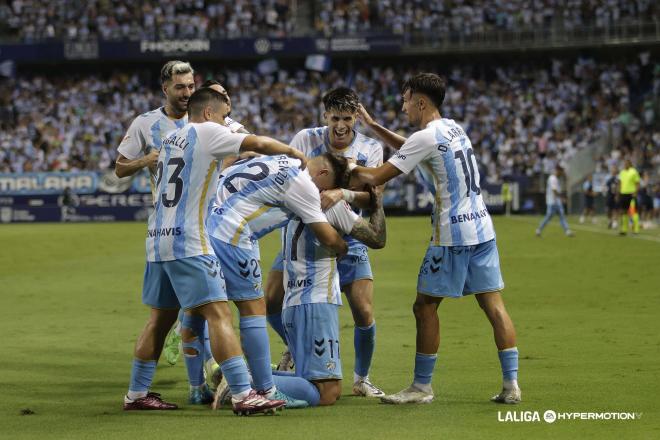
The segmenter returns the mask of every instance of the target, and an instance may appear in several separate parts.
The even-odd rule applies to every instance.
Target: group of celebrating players
[[[503,375],[503,390],[491,399],[500,403],[520,403],[521,393],[517,382],[518,356],[515,330],[499,293],[503,287],[493,224],[481,195],[479,173],[470,140],[458,124],[439,115],[446,89],[443,78],[427,72],[409,78],[402,87],[403,111],[417,131],[407,139],[377,124],[360,104],[357,94],[349,88],[336,88],[323,96],[325,126],[301,130],[288,145],[268,137],[251,134],[230,117],[231,99],[218,81],[208,81],[196,90],[191,64],[177,60],[165,63],[160,74],[166,105],[135,118],[118,148],[116,174],[123,178],[147,167],[153,175],[154,210],[149,219],[146,242],[147,259],[142,294],[143,303],[151,308],[150,317],[136,343],[129,387],[124,400],[124,410],[168,410],[178,408],[150,390],[157,363],[167,339],[181,342],[190,387],[189,404],[231,405],[235,414],[272,413],[281,407],[294,408],[334,404],[341,394],[342,380],[338,315],[342,292],[346,295],[354,320],[355,365],[352,390],[355,395],[379,398],[386,403],[430,403],[434,397],[431,382],[439,345],[438,307],[443,298],[474,294],[492,325]],[[413,308],[417,324],[417,339],[413,384],[391,396],[370,382],[369,373],[375,346],[376,327],[373,310],[373,278],[367,248],[384,248],[387,239],[381,193],[383,184],[402,173],[410,173],[418,166],[435,198],[431,240],[418,275],[417,296]],[[282,246],[263,288],[258,238],[280,228]],[[280,368],[272,370],[267,322],[289,347]],[[382,143],[353,129],[358,118],[397,153],[384,163]],[[233,328],[229,300],[233,301],[239,312],[240,343]],[[369,209],[369,221],[362,218],[361,209]]]

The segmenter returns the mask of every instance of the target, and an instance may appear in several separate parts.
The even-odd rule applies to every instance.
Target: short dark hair
[[[329,164],[333,171],[335,176],[334,184],[334,188],[340,188],[345,187],[348,185],[350,174],[348,171],[348,162],[346,158],[332,153],[327,152],[322,155],[326,160]]]
[[[194,71],[190,63],[178,60],[171,60],[164,64],[161,70],[161,84],[165,84],[167,81],[171,80],[174,75],[193,73],[194,75]]]
[[[206,87],[208,88],[201,88],[195,91],[190,97],[188,101],[188,113],[190,116],[198,114],[208,105],[218,105],[222,103],[228,104],[227,97],[213,89]]]
[[[358,95],[352,89],[345,87],[338,87],[326,93],[322,99],[323,104],[326,111],[332,111],[353,113],[357,112],[359,103],[360,103]]]
[[[410,78],[404,82],[402,89],[402,94],[406,93],[409,89],[411,93],[420,93],[426,95],[439,110],[444,100],[446,88],[446,82],[444,78],[432,73],[420,73]]]
[[[218,85],[222,86],[222,85],[219,81],[212,79],[207,79],[199,88],[210,87],[214,85]]]

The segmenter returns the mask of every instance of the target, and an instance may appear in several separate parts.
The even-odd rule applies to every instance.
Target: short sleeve
[[[140,129],[140,123],[141,117],[137,117],[130,125],[124,137],[116,150],[123,156],[130,160],[136,159],[145,153],[144,149],[146,143]]]
[[[235,133],[239,131],[241,129],[245,126],[229,117],[225,117],[225,122],[232,132]]]
[[[370,150],[366,165],[368,167],[379,167],[383,162],[383,148],[381,143],[376,141],[372,146],[371,150]]]
[[[328,222],[339,231],[344,234],[350,234],[355,224],[360,218],[351,208],[347,202],[343,201],[337,203],[327,210],[325,212]]]
[[[285,206],[295,214],[300,217],[305,224],[323,222],[327,222],[327,219],[321,210],[321,206],[320,197],[318,189],[311,179],[306,171],[302,171],[292,178],[287,189],[283,195],[283,201]]]
[[[303,154],[308,155],[307,148],[307,143],[305,142],[306,136],[306,130],[301,130],[293,137],[289,145],[290,147],[302,152]]]
[[[402,172],[406,174],[410,173],[416,166],[430,155],[435,145],[435,141],[423,132],[417,132],[410,136],[403,145],[388,161]]]
[[[238,154],[243,140],[250,134],[238,133],[233,133],[228,127],[212,122],[207,122],[200,124],[196,124],[195,128],[197,131],[201,143],[211,156],[217,159],[221,159],[229,155]]]

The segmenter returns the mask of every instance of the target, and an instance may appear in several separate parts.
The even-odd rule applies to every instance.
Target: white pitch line
[[[569,225],[571,230],[595,233],[612,237],[618,237],[618,233],[610,230],[604,230],[596,227],[588,226],[577,224]],[[657,243],[660,243],[660,237],[651,236],[640,234],[632,234],[628,233],[629,238],[638,239],[649,241]],[[536,224],[539,223],[526,216],[516,215],[518,216],[511,216],[506,218],[522,221],[529,224]]]

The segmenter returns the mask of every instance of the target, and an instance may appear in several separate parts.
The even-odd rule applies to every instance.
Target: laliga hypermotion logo
[[[638,420],[642,418],[642,413],[634,412],[557,412],[553,410],[545,410],[542,416],[544,421],[549,424],[564,420],[606,420],[627,421]],[[539,411],[505,411],[507,412],[498,411],[497,418],[499,422],[511,422],[515,423],[528,422],[541,422],[541,415]]]

